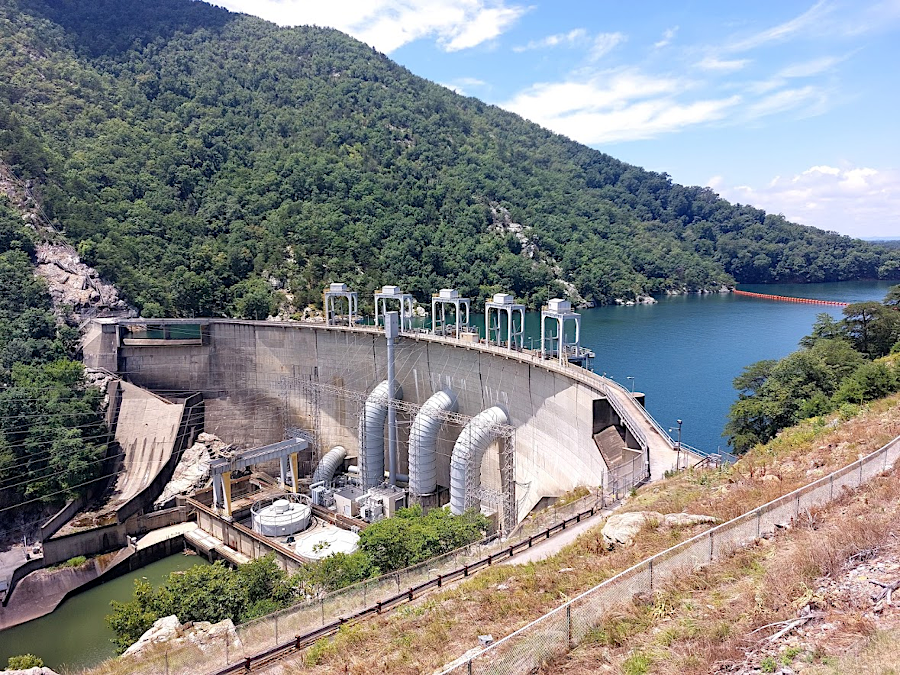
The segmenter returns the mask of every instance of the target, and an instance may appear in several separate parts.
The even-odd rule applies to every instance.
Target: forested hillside
[[[373,287],[395,282],[424,299],[437,289],[449,285],[477,298],[508,289],[533,306],[559,292],[597,304],[662,290],[711,289],[730,282],[811,281],[900,277],[900,253],[798,225],[753,208],[728,204],[709,189],[675,185],[667,175],[644,171],[542,129],[514,115],[423,80],[364,45],[336,31],[309,27],[288,29],[189,0],[0,0],[0,156],[22,177],[40,182],[46,215],[78,248],[85,259],[114,281],[145,314],[262,316],[275,308],[274,286],[291,292],[297,307],[320,301],[324,283],[345,280],[367,299]]]
[[[78,330],[58,323],[50,307],[50,299],[44,282],[34,276],[31,259],[32,245],[17,216],[0,196],[0,509],[6,510],[9,505],[41,499],[59,501],[76,494],[100,474],[106,451],[106,431],[99,412],[101,395],[98,390],[85,387],[82,364],[72,359],[80,336]],[[7,514],[0,514],[2,534],[10,522]]]

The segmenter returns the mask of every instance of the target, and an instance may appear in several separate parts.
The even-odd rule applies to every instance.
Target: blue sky
[[[418,75],[512,111],[568,137],[648,169],[668,172],[677,183],[710,186],[729,200],[752,204],[802,223],[855,236],[900,236],[900,0],[627,2],[603,0],[337,0],[216,0],[215,4],[287,25],[310,24],[337,28],[377,48]]]

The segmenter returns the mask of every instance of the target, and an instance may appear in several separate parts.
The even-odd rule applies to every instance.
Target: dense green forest
[[[829,281],[863,278],[900,278],[900,252],[787,222],[783,217],[723,201],[711,189],[676,185],[667,174],[651,173],[549,132],[510,113],[426,81],[338,31],[308,27],[286,28],[188,0],[162,0],[151,4],[130,0],[0,0],[0,129],[0,156],[22,178],[38,181],[46,218],[76,244],[84,258],[117,284],[146,315],[262,315],[275,308],[275,287],[293,293],[295,306],[320,302],[322,286],[337,279],[351,284],[366,302],[375,287],[396,282],[422,300],[446,285],[480,299],[495,291],[511,291],[533,306],[572,287],[572,295],[597,304],[650,292],[711,288],[738,282]]]
[[[231,569],[219,562],[211,566],[196,566],[185,572],[172,573],[166,582],[155,588],[146,581],[136,581],[131,601],[112,603],[113,612],[106,620],[115,633],[114,641],[122,652],[138,639],[159,618],[175,614],[181,621],[220,621],[230,618],[236,623],[242,623],[323,593],[345,587],[362,580],[408,567],[464,546],[484,537],[489,526],[488,519],[474,510],[456,517],[443,509],[434,509],[423,515],[420,507],[399,509],[395,517],[375,522],[360,533],[359,550],[351,554],[336,553],[303,566],[296,574],[289,576],[277,566],[271,555]]]
[[[799,350],[778,361],[766,360],[751,364],[733,382],[740,395],[730,410],[725,432],[730,445],[740,452],[771,439],[781,430],[807,418],[823,415],[840,407],[859,405],[900,390],[900,285],[892,287],[882,303],[873,301],[852,304],[844,308],[842,320],[836,320],[826,313],[819,314],[811,334],[801,340]]]
[[[58,323],[50,307],[50,298],[42,281],[34,276],[31,257],[33,245],[17,217],[0,196],[0,507],[43,498],[59,501],[78,492],[81,486],[99,475],[106,449],[106,432],[98,413],[100,396],[98,390],[85,387],[82,364],[72,359],[80,336],[77,329]]]

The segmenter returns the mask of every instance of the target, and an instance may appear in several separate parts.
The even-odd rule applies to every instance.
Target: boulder
[[[57,675],[59,674],[47,667],[31,667],[33,668],[22,669],[6,670],[2,671],[4,675]]]
[[[181,623],[175,615],[170,615],[159,619],[133,644],[124,652],[123,656],[137,654],[145,650],[150,646],[162,642],[166,642],[177,636],[181,630]]]
[[[72,311],[77,315],[95,316],[104,314],[117,315],[134,315],[135,313],[119,295],[118,290],[111,284],[102,280],[96,270],[82,262],[74,248],[65,244],[41,243],[36,250],[37,263],[35,273],[47,281],[49,293],[57,311]]]
[[[154,503],[158,507],[162,507],[178,495],[185,494],[190,494],[206,485],[209,477],[210,460],[228,455],[231,447],[214,435],[205,432],[198,435],[197,440],[191,447],[184,451],[171,479]]]
[[[171,650],[187,643],[194,645],[202,651],[220,647],[226,638],[233,653],[239,653],[242,648],[242,644],[236,632],[233,622],[227,619],[215,624],[208,622],[197,622],[182,624],[175,615],[159,618],[133,645],[123,653],[122,657],[133,656],[139,657],[156,645],[163,643]]]
[[[711,516],[682,513],[664,514],[652,511],[644,512],[630,512],[612,515],[607,520],[601,532],[604,541],[609,544],[615,544],[627,546],[632,544],[636,536],[647,523],[655,523],[660,526],[673,527],[691,526],[702,523],[715,523],[719,520]]]

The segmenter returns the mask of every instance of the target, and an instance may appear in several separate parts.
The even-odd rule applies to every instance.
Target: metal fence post
[[[709,532],[709,560],[710,564],[713,560],[714,538],[713,531],[711,529]]]
[[[863,466],[863,462],[860,458],[859,463],[859,472],[858,485],[862,485]]]
[[[325,624],[324,600],[324,598],[321,598],[320,601],[321,619],[323,627]]]
[[[756,512],[757,514],[757,519],[756,538],[759,539],[761,535],[761,518],[762,512],[761,508],[757,508]]]
[[[834,496],[833,491],[834,473],[833,471],[830,475],[830,491],[829,502],[834,500]]]
[[[275,641],[275,645],[279,644],[278,643],[278,614],[276,614],[274,618],[274,627]]]
[[[652,558],[648,561],[649,567],[649,586],[651,593],[653,589],[653,560]]]

